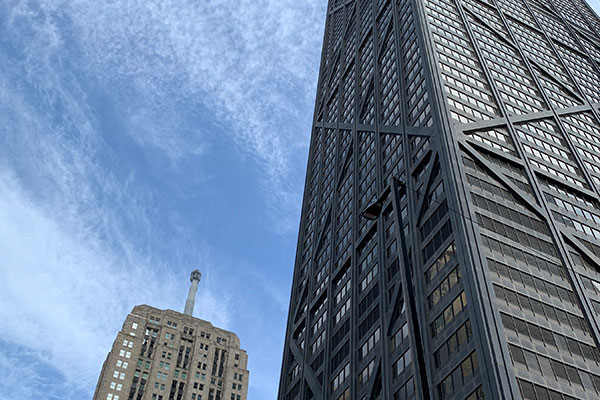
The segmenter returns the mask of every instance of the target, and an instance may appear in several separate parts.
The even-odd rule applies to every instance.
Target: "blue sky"
[[[114,0],[110,1],[66,0],[23,1],[7,0],[0,2],[0,272],[0,369],[9,374],[0,381],[0,399],[90,399],[103,361],[125,316],[136,303],[183,310],[191,269],[198,268],[203,272],[195,315],[237,333],[250,356],[250,400],[275,398],[279,375],[325,11],[324,1],[266,0]]]
[[[250,400],[275,399],[279,375],[326,4],[325,0],[38,0],[5,0],[0,3],[0,314],[0,335],[0,400],[90,399],[103,361],[126,314],[138,303],[183,310],[190,271],[198,267],[203,273],[195,315],[238,333],[243,347],[249,351]]]

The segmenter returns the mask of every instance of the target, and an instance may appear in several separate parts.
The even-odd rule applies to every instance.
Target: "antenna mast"
[[[186,315],[192,316],[195,304],[195,300],[196,294],[201,277],[201,274],[199,270],[195,270],[191,273],[190,280],[191,284],[185,306],[184,313]]]

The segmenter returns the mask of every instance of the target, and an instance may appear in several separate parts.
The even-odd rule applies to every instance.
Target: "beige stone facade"
[[[211,323],[171,310],[161,310],[145,305],[135,306],[127,317],[104,363],[93,400],[246,400],[250,373],[247,369],[247,353],[240,348],[240,341],[236,334],[214,327]]]

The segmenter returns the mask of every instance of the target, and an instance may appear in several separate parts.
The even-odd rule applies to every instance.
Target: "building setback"
[[[329,0],[328,9],[278,399],[470,399],[600,399],[600,120],[600,19],[583,0]]]
[[[247,400],[249,375],[246,351],[241,349],[239,338],[234,333],[214,327],[211,323],[191,316],[195,294],[194,279],[192,274],[192,286],[186,307],[190,315],[171,310],[162,310],[145,305],[135,306],[126,319],[103,365],[93,400]]]

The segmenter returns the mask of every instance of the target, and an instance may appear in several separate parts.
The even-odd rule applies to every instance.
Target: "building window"
[[[132,329],[137,330],[138,328],[138,323],[134,322],[133,324],[132,322]]]
[[[336,391],[349,375],[350,371],[350,363],[347,363],[345,367],[341,369],[341,370],[338,374],[333,380],[332,385],[332,391]]]
[[[442,332],[446,325],[447,325],[465,308],[467,303],[466,298],[464,291],[462,291],[453,301],[451,304],[446,307],[434,321],[431,325],[432,336],[436,337],[435,336]]]
[[[375,365],[375,361],[374,359],[369,362],[369,363],[358,376],[358,381],[359,385],[362,385],[366,383],[371,375],[373,371]]]
[[[478,361],[475,352],[473,352],[463,360],[464,361],[438,385],[438,392],[441,399],[445,399],[451,397],[455,391],[463,387],[467,382],[478,370]]]
[[[339,396],[337,400],[349,400],[350,398],[350,389],[348,388]]]
[[[394,377],[396,377],[403,373],[406,368],[408,368],[412,361],[412,357],[410,348],[393,364],[392,368]]]
[[[398,329],[398,331],[393,335],[391,343],[391,347],[392,351],[396,350],[408,337],[408,324],[404,323],[402,327]]]

